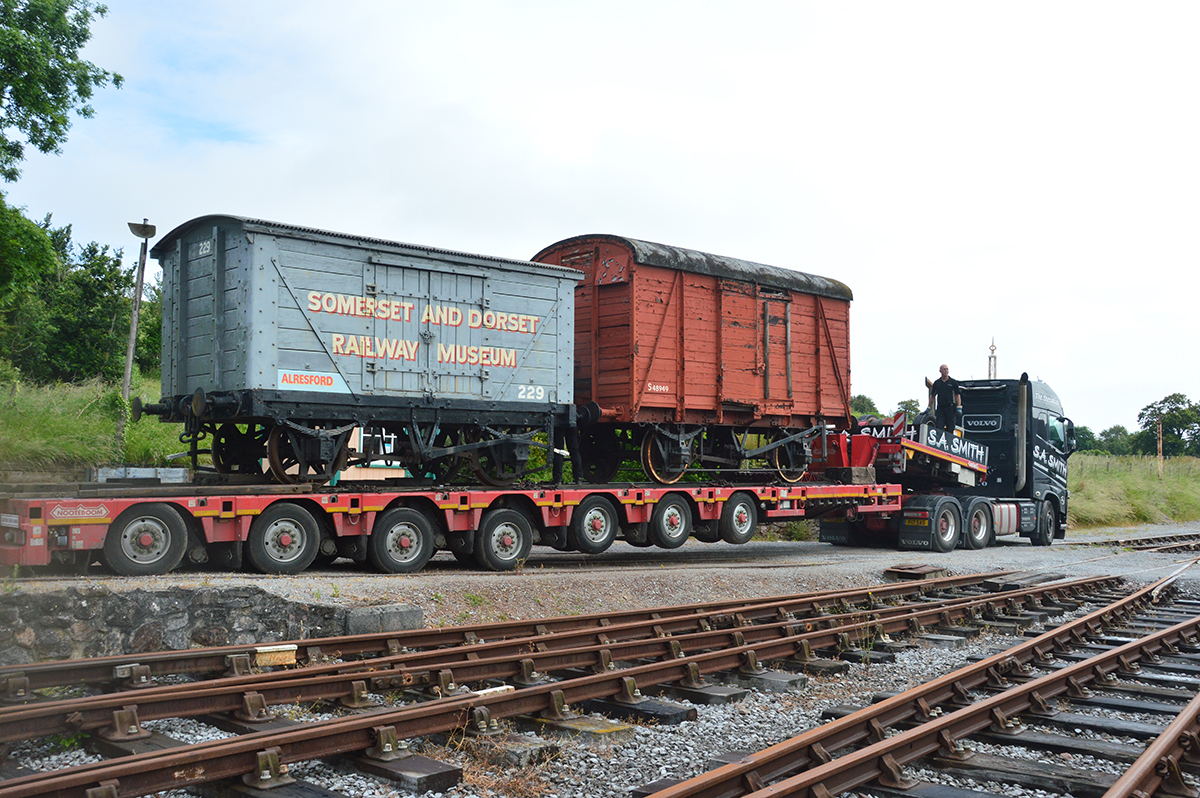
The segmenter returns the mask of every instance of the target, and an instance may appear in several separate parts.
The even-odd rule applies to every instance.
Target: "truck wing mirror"
[[[1067,455],[1077,450],[1077,444],[1074,423],[1068,418],[1059,416],[1059,420],[1064,424],[1066,437],[1065,444]]]

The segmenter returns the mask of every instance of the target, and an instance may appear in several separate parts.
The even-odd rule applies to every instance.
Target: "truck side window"
[[[1048,421],[1049,433],[1046,437],[1047,440],[1060,450],[1065,450],[1066,435],[1064,423],[1058,419],[1053,419]]]

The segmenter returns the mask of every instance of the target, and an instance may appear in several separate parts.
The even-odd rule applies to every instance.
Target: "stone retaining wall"
[[[0,666],[39,661],[140,653],[160,650],[252,644],[420,628],[424,623],[421,608],[404,605],[352,607],[292,602],[253,587],[172,588],[160,591],[138,590],[115,592],[100,585],[49,592],[15,592],[0,594]]]

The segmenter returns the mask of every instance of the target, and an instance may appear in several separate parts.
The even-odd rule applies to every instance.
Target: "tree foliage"
[[[865,395],[859,395],[851,396],[851,412],[856,416],[865,416],[869,415],[876,416],[880,415],[879,411],[872,399]]]
[[[1162,452],[1164,456],[1178,456],[1183,455],[1200,456],[1200,406],[1190,401],[1181,393],[1174,393],[1145,407],[1139,412],[1138,420],[1141,430],[1132,437],[1132,448],[1135,453],[1146,454],[1158,454],[1157,428],[1160,419],[1162,423]]]
[[[1088,426],[1077,426],[1075,432],[1077,450],[1082,451],[1093,451],[1101,448],[1100,444],[1095,433]]]
[[[58,261],[49,237],[43,227],[25,217],[21,210],[7,205],[4,201],[4,195],[0,192],[0,309],[11,302],[21,286],[30,284],[43,274],[53,271],[57,266]]]
[[[1130,453],[1130,433],[1123,425],[1115,425],[1100,432],[1098,438],[1099,445],[1102,450],[1113,455],[1125,455]]]
[[[78,247],[71,242],[71,227],[49,228],[49,219],[43,224],[56,256],[56,267],[38,275],[0,314],[0,357],[19,369],[24,378],[39,383],[57,380],[76,381],[97,377],[114,382],[122,377],[127,343],[133,282],[129,271],[122,268],[122,252],[94,242]],[[151,369],[158,358],[157,341],[153,341],[154,352],[142,352],[139,360]],[[157,327],[153,301],[147,315]]]
[[[922,412],[922,407],[919,401],[915,399],[906,399],[899,402],[897,406],[897,412],[904,411],[910,420]]]
[[[0,0],[0,177],[9,182],[18,179],[27,143],[42,153],[59,153],[71,125],[72,110],[85,118],[93,116],[94,110],[89,103],[95,89],[112,83],[119,88],[123,78],[79,57],[79,51],[91,37],[90,26],[93,20],[106,14],[108,8],[91,0]]]

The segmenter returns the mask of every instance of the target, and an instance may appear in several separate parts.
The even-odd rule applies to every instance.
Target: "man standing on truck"
[[[953,432],[957,424],[957,417],[961,409],[961,392],[957,381],[949,376],[949,368],[944,364],[939,367],[940,378],[933,381],[930,390],[930,410],[935,411],[935,426],[946,431]]]

